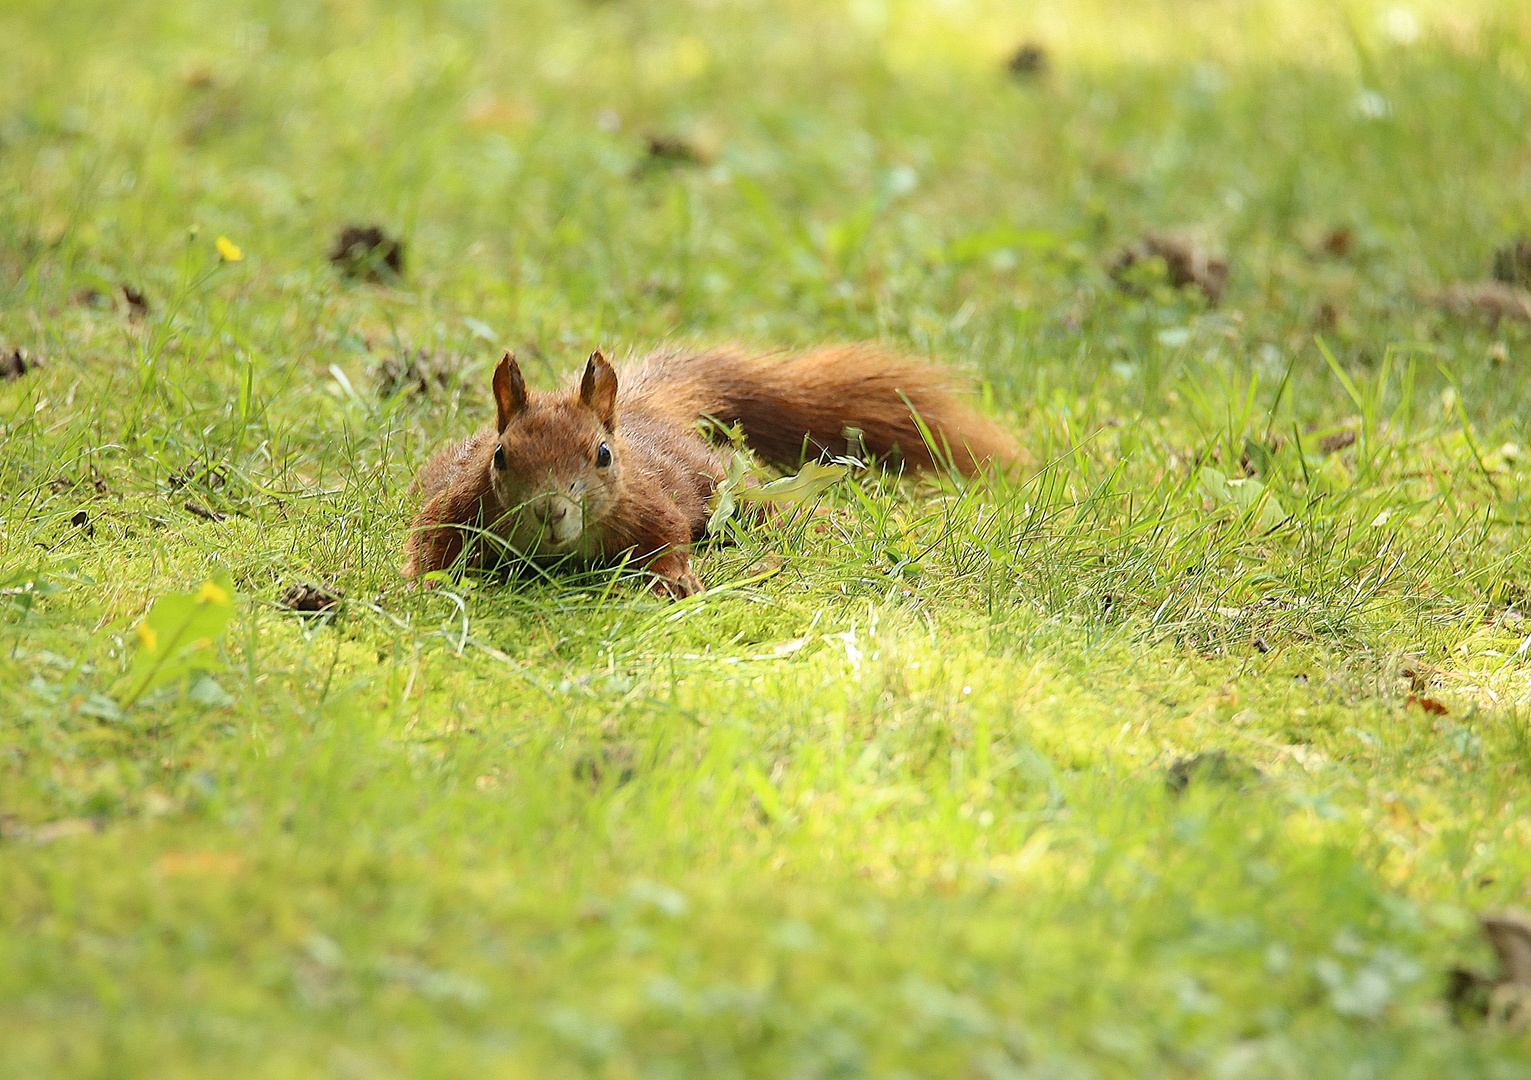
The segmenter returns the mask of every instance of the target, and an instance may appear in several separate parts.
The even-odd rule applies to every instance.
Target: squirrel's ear
[[[512,352],[507,351],[495,370],[493,377],[493,390],[497,408],[497,430],[502,432],[514,418],[526,409],[528,400],[524,378]]]
[[[614,428],[616,399],[618,386],[616,371],[597,349],[590,357],[581,381],[579,393],[582,404],[592,409],[606,428],[610,430]]]

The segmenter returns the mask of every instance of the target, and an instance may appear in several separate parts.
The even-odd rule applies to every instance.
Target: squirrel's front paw
[[[652,587],[656,593],[675,599],[680,599],[703,591],[703,584],[692,568],[686,555],[676,553],[656,560],[648,567],[654,575]]]

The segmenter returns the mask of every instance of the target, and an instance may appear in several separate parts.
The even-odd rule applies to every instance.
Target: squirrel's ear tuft
[[[495,370],[493,377],[493,390],[497,408],[497,430],[503,432],[510,422],[527,408],[528,398],[524,378],[512,352],[507,351]]]
[[[579,394],[581,403],[595,412],[603,425],[609,430],[614,429],[616,400],[618,385],[616,371],[597,349],[590,357],[581,380]]]

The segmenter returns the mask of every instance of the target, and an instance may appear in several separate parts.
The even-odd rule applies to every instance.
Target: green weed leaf
[[[60,591],[60,587],[40,570],[21,569],[0,580],[0,598],[24,617],[38,598],[52,595]]]
[[[1199,475],[1199,487],[1216,505],[1233,507],[1239,514],[1249,520],[1256,531],[1266,532],[1280,525],[1288,516],[1278,500],[1256,479],[1229,479],[1218,470],[1204,466]]]
[[[709,535],[716,535],[733,513],[736,508],[741,486],[745,478],[749,463],[745,454],[735,451],[730,458],[725,475],[715,489],[706,529]]]
[[[794,476],[780,478],[758,487],[737,491],[737,498],[747,501],[773,502],[785,505],[794,505],[814,499],[845,477],[849,471],[849,466],[841,464],[826,464],[811,460]]]
[[[139,645],[129,671],[117,685],[114,694],[123,707],[129,707],[150,691],[192,673],[214,669],[219,662],[215,646],[225,631],[233,612],[234,594],[227,573],[218,573],[192,593],[167,595],[156,600],[135,632]]]

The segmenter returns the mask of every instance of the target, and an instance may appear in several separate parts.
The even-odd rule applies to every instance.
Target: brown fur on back
[[[481,432],[469,438],[443,448],[431,456],[410,489],[421,494],[422,506],[406,543],[405,577],[412,579],[427,571],[443,569],[454,562],[467,544],[470,536],[458,525],[475,529],[490,526],[500,515],[481,480],[494,446],[493,432]]]
[[[428,501],[449,485],[453,478],[465,470],[476,466],[493,451],[489,432],[481,432],[469,438],[442,448],[432,455],[410,486],[409,494],[420,494],[422,501]]]

